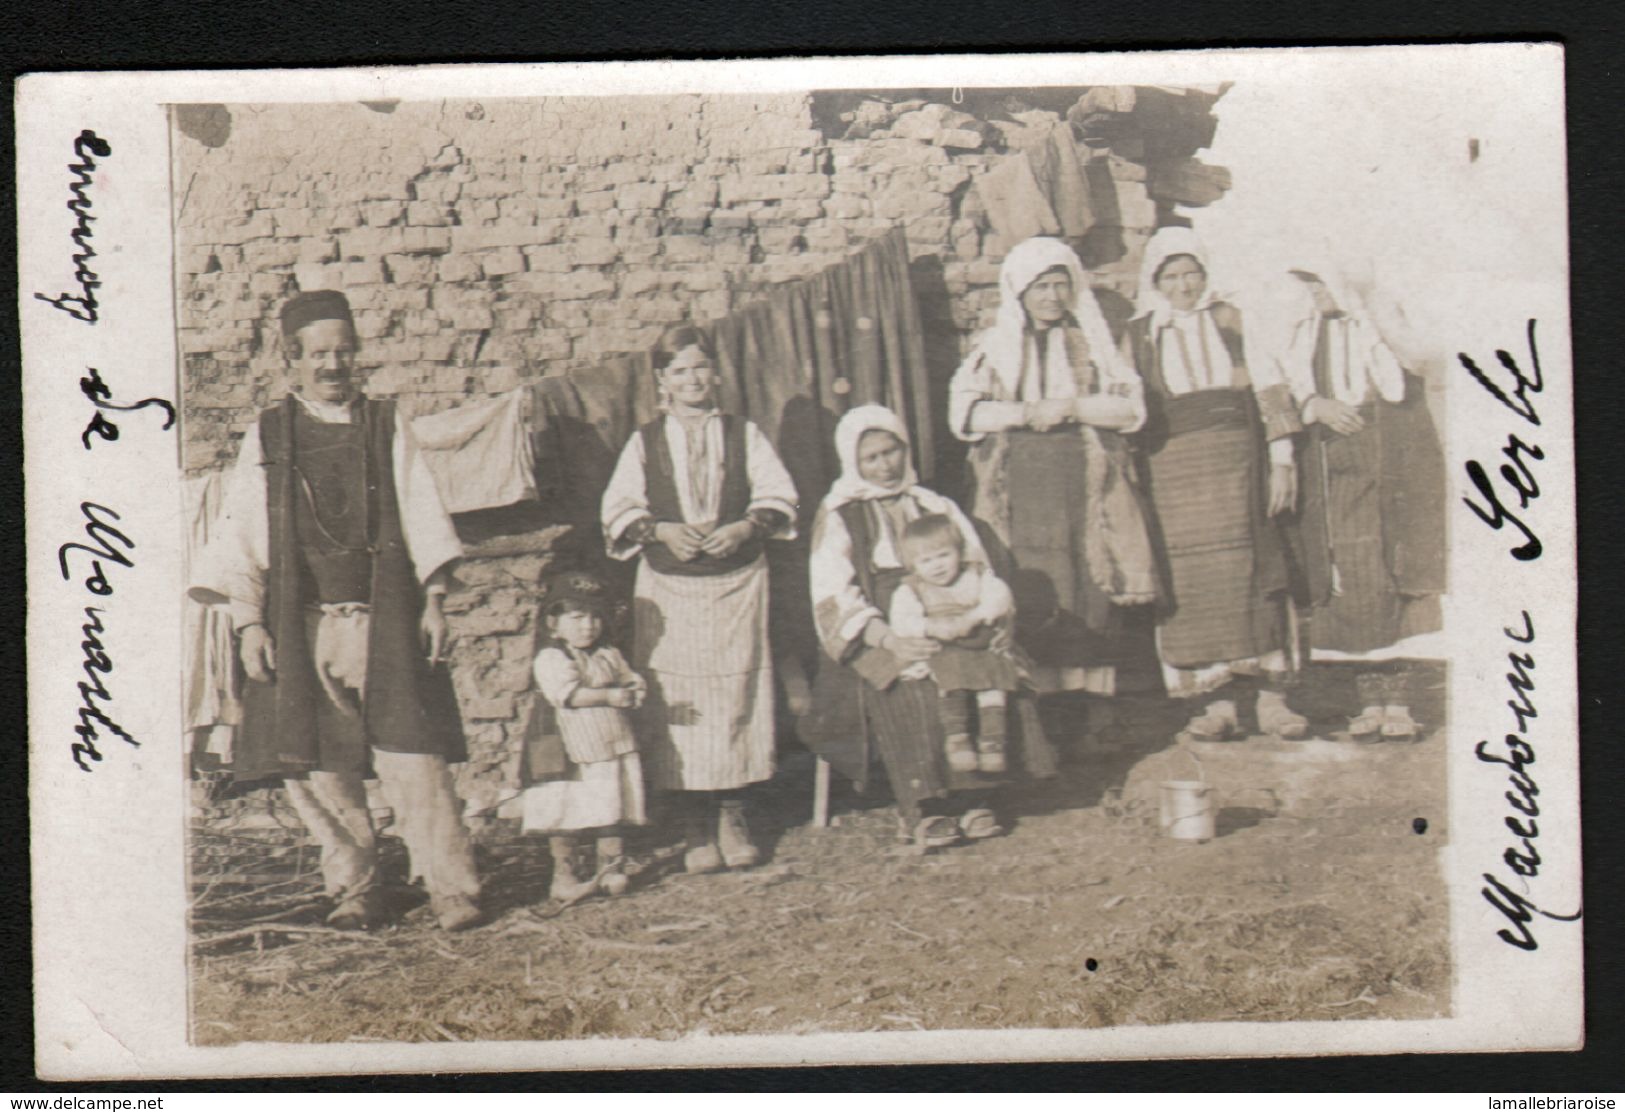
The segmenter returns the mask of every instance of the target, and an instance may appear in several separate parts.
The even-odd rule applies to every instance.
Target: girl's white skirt
[[[641,825],[647,822],[643,770],[637,753],[631,753],[608,760],[576,764],[574,778],[549,781],[529,787],[523,793],[523,829],[532,832],[554,833],[626,825]]]

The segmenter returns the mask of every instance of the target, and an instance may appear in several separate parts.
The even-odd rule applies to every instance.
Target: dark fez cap
[[[353,319],[347,298],[342,292],[331,290],[318,290],[299,293],[286,302],[279,313],[284,337],[292,337],[302,328],[317,321],[332,319],[342,320],[353,325]]]
[[[556,606],[578,607],[605,617],[611,616],[617,610],[608,585],[601,577],[587,571],[569,571],[552,574],[542,583],[539,607],[544,614]]]

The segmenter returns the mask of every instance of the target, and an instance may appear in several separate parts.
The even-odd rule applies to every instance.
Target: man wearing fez
[[[461,544],[408,427],[391,402],[360,396],[355,368],[357,340],[347,298],[336,290],[299,293],[284,305],[279,319],[297,390],[265,410],[246,435],[224,496],[219,540],[211,545],[195,597],[229,604],[246,681],[233,765],[237,778],[284,777],[290,802],[321,846],[324,883],[336,906],[327,922],[342,929],[372,929],[389,916],[378,882],[377,844],[362,780],[379,778],[408,851],[414,876],[422,876],[441,927],[462,930],[479,921],[477,873],[447,762],[466,759],[462,728],[444,659],[449,635],[441,603]]]

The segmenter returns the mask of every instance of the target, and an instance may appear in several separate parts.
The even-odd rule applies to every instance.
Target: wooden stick
[[[345,931],[330,927],[305,926],[286,924],[265,924],[244,929],[200,938],[195,943],[198,947],[220,945],[228,942],[251,938],[259,939],[268,933],[301,934],[337,936],[352,940],[364,939],[370,937],[363,932]]]
[[[813,813],[813,825],[820,828],[829,826],[830,767],[828,761],[822,757],[817,757],[815,767],[815,779]]]

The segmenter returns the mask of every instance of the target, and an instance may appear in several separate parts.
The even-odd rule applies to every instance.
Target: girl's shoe
[[[568,904],[578,902],[594,894],[599,890],[595,880],[577,880],[575,876],[563,870],[557,870],[554,874],[549,891],[549,898]]]
[[[598,883],[605,895],[612,897],[624,895],[628,891],[630,884],[629,879],[617,864],[599,877]]]

